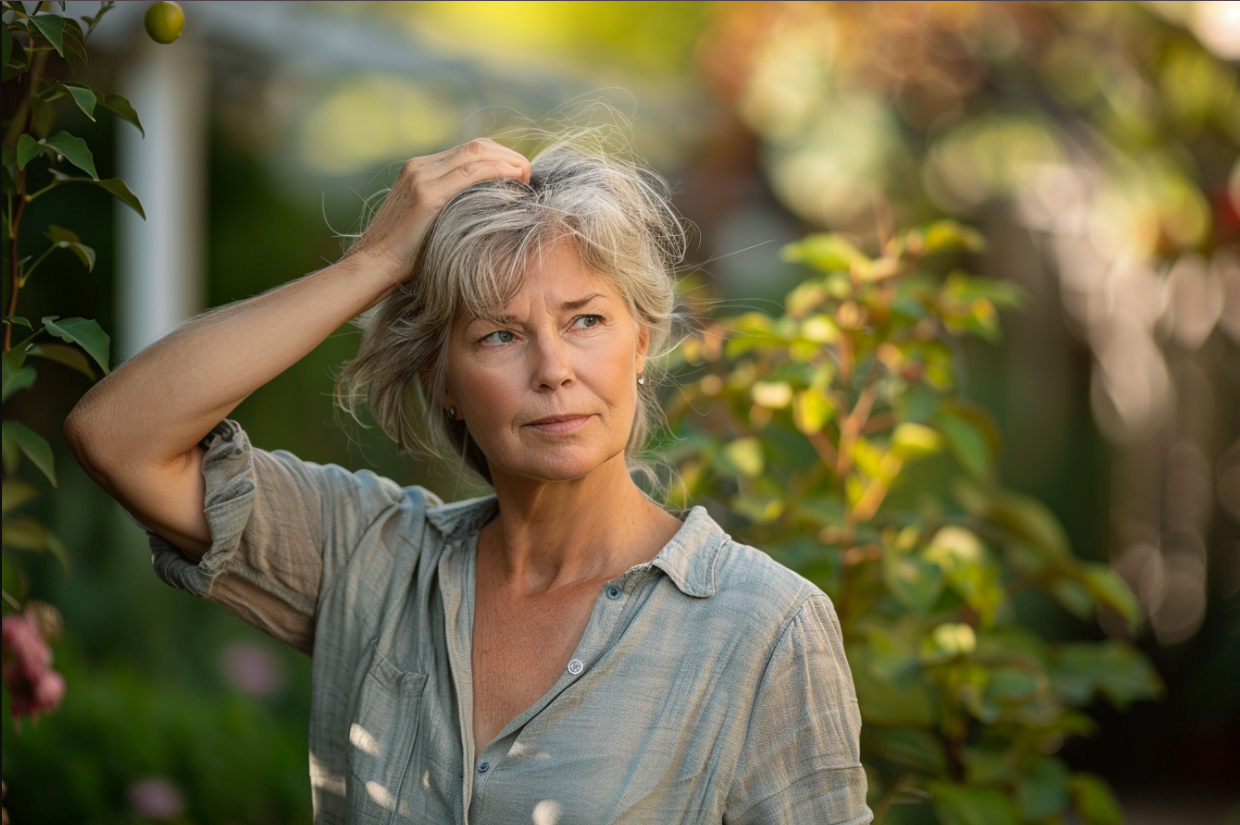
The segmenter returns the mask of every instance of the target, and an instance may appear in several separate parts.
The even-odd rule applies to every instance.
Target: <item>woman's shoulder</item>
[[[745,544],[727,536],[721,543],[715,564],[716,596],[722,600],[721,604],[743,610],[761,623],[782,629],[812,602],[819,607],[833,607],[829,596],[817,585],[799,573],[784,565],[759,548]]]

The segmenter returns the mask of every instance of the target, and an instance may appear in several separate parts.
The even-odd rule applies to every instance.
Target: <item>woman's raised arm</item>
[[[523,155],[482,138],[446,151],[406,162],[372,225],[341,262],[261,294],[196,316],[136,354],[91,388],[66,418],[65,430],[71,449],[88,474],[133,515],[195,557],[210,547],[210,532],[203,511],[202,438],[244,399],[306,355],[344,323],[378,303],[413,273],[411,264],[432,217],[450,198],[473,183],[504,177],[529,179],[529,163]]]

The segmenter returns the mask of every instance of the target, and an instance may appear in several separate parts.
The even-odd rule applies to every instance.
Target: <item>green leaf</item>
[[[965,528],[954,525],[946,525],[938,530],[924,552],[926,558],[942,567],[946,574],[947,583],[977,614],[981,626],[987,627],[994,623],[997,614],[1007,595],[1000,583],[1000,569],[993,561],[988,550],[975,534]]]
[[[854,680],[860,711],[865,724],[883,727],[926,727],[936,722],[938,699],[923,679],[918,678],[901,682],[875,675],[868,666],[864,652],[858,651],[848,655]]]
[[[7,377],[3,385],[2,400],[7,401],[10,396],[17,392],[28,388],[33,384],[37,377],[37,371],[31,366],[27,365],[14,372],[11,376]]]
[[[43,14],[35,14],[29,18],[35,25],[43,36],[63,58],[64,55],[64,41],[63,36],[65,25],[64,17],[54,14],[47,13]]]
[[[58,561],[61,565],[64,572],[67,573],[70,571],[70,566],[67,549],[58,537],[49,530],[45,529],[46,539],[46,550],[52,554]]]
[[[1104,564],[1089,563],[1085,565],[1084,583],[1097,602],[1109,608],[1124,618],[1131,632],[1135,635],[1140,623],[1139,605],[1135,597],[1117,573]]]
[[[922,231],[926,254],[947,250],[965,250],[973,252],[984,251],[986,244],[984,236],[975,228],[950,220],[939,220]]]
[[[831,233],[813,233],[800,240],[784,246],[781,251],[781,259],[788,262],[803,263],[825,272],[840,270],[849,271],[855,266],[867,266],[870,260],[854,246],[851,242],[839,235]]]
[[[28,134],[23,133],[19,136],[16,149],[16,161],[19,169],[24,169],[26,165],[43,151],[43,148],[38,141]]]
[[[13,479],[5,479],[2,485],[2,508],[4,514],[36,498],[38,493],[34,486],[24,481]]]
[[[793,400],[793,421],[798,430],[805,435],[813,435],[821,431],[825,425],[833,416],[834,410],[827,396],[817,389],[810,388],[797,393]]]
[[[923,615],[929,612],[942,593],[944,585],[943,569],[938,565],[913,555],[902,555],[889,551],[883,554],[883,578],[889,592],[903,605],[910,610]]]
[[[92,155],[85,141],[62,130],[55,135],[41,140],[39,142],[64,156],[66,160],[89,174],[94,181],[99,181]]]
[[[47,531],[41,523],[29,515],[15,518],[3,518],[3,544],[18,549],[40,552],[46,548],[47,542]]]
[[[43,326],[39,328],[13,346],[12,350],[8,353],[6,353],[6,357],[11,356],[15,353],[22,355],[23,359],[28,344],[43,331]],[[20,366],[20,359],[14,366]],[[60,316],[49,316],[55,319]],[[22,260],[28,260],[29,255],[27,258]]]
[[[906,459],[924,457],[938,452],[942,446],[942,439],[936,431],[923,425],[909,422],[905,422],[898,425],[893,432],[891,445],[894,452],[899,456]]]
[[[23,317],[15,316],[3,316],[3,322],[26,327],[29,329],[33,329],[33,328],[29,320]]]
[[[32,385],[36,377],[36,372],[32,366],[24,366],[26,354],[26,346],[18,345],[3,355],[0,361],[3,366],[2,391],[2,398],[5,402],[12,394]]]
[[[955,405],[940,411],[936,424],[946,438],[949,448],[964,469],[979,480],[985,480],[990,473],[996,438],[993,434],[993,429],[985,414],[961,405]]]
[[[966,746],[963,751],[963,759],[969,784],[975,785],[990,785],[1004,783],[1015,779],[1017,774],[1007,760],[1006,752],[1001,748],[982,746],[974,747]]]
[[[1003,792],[990,788],[974,788],[941,781],[930,783],[929,788],[934,808],[943,825],[1019,825],[1021,820],[1016,808]]]
[[[788,313],[795,317],[802,317],[828,300],[829,296],[822,284],[817,280],[809,280],[800,284],[787,294],[785,298],[785,307]]]
[[[145,133],[137,114],[126,98],[118,94],[109,94],[100,100],[99,105],[136,126],[145,137]]]
[[[1043,757],[1035,760],[1017,784],[1017,803],[1026,821],[1041,820],[1063,811],[1069,804],[1068,787],[1068,770],[1061,760],[1053,757]]]
[[[54,245],[59,248],[68,248],[73,250],[89,271],[93,271],[93,266],[96,260],[94,250],[82,244],[76,234],[59,226],[51,225],[43,235],[53,241]]]
[[[1029,294],[1015,283],[975,276],[961,270],[953,270],[946,279],[944,295],[957,305],[965,305],[979,298],[984,299],[998,307],[1015,309],[1023,305],[1029,298]]]
[[[1038,691],[1039,683],[1033,672],[1019,667],[996,667],[989,670],[990,677],[986,685],[984,698],[986,703],[997,705],[1021,703],[1032,699]]]
[[[72,97],[78,106],[86,115],[90,120],[95,121],[94,110],[97,100],[96,94],[91,89],[81,86],[74,85],[72,86],[66,84],[65,88]]]
[[[99,364],[105,375],[109,373],[108,361],[110,344],[110,338],[94,320],[75,318],[55,320],[56,316],[45,316],[42,321],[49,333],[70,343],[77,343]]]
[[[37,552],[48,551],[60,562],[65,572],[69,571],[68,553],[63,543],[41,523],[33,517],[25,516],[10,518],[6,516],[3,521],[3,543],[16,549],[28,550]]]
[[[50,445],[43,437],[16,421],[4,421],[3,426],[5,436],[13,439],[16,445],[49,480],[55,488],[56,485],[53,455]]]
[[[1109,641],[1100,644],[1100,655],[1096,655],[1099,691],[1118,709],[1125,710],[1132,701],[1159,698],[1165,689],[1161,680],[1146,657],[1128,642]]]
[[[97,186],[108,192],[135,211],[145,220],[145,213],[138,199],[128,188],[122,180],[115,178],[111,179],[93,180],[89,178],[72,177],[56,170],[51,170],[53,176],[56,180],[56,184],[84,183]]]
[[[764,459],[760,441],[756,438],[742,438],[729,443],[719,454],[723,466],[736,473],[752,478],[761,474],[764,466]]]
[[[1073,615],[1081,619],[1087,619],[1093,614],[1096,604],[1095,600],[1089,590],[1077,580],[1068,576],[1064,576],[1052,582],[1051,593],[1061,605]]]
[[[976,648],[976,633],[970,625],[962,623],[946,623],[935,627],[932,633],[923,639],[919,657],[922,662],[929,664],[940,664],[955,658],[972,654]]]
[[[782,409],[787,407],[791,404],[793,396],[792,386],[787,381],[757,381],[749,389],[756,404],[771,409]]]
[[[1068,781],[1068,788],[1077,812],[1085,825],[1120,825],[1123,820],[1122,809],[1105,781],[1093,773],[1074,773]]]
[[[773,522],[782,514],[785,504],[783,497],[775,495],[749,495],[743,494],[734,497],[729,501],[729,505],[734,512],[749,519],[756,524],[768,524]]]
[[[64,36],[65,58],[71,69],[75,69],[79,66],[87,63],[87,54],[85,46],[85,36],[79,23],[74,18],[65,18]]]
[[[79,349],[61,344],[42,344],[31,347],[28,354],[45,358],[68,366],[82,373],[94,381],[95,376],[84,354]]]
[[[864,473],[867,478],[880,478],[886,476],[883,469],[887,456],[887,451],[882,449],[864,437],[858,437],[853,443],[850,455],[854,465]]]
[[[1085,642],[1065,644],[1061,646],[1048,672],[1053,688],[1069,703],[1080,706],[1088,704],[1097,690],[1120,710],[1126,709],[1132,701],[1155,698],[1163,694],[1164,686],[1146,658],[1128,643],[1115,641],[1097,643]]]
[[[928,731],[919,729],[886,729],[876,728],[865,734],[867,750],[891,761],[931,775],[943,775],[948,771],[946,755],[942,742]]]
[[[1070,560],[1072,555],[1068,538],[1055,514],[1042,502],[1032,497],[1011,493],[1005,493],[995,499],[991,505],[983,514],[984,518],[1003,526],[1049,559],[1058,563],[1064,563]]]
[[[6,473],[11,476],[16,470],[20,457],[20,448],[18,447],[15,435],[10,430],[6,423],[2,430],[2,437],[0,437],[3,447],[2,451],[4,468]]]

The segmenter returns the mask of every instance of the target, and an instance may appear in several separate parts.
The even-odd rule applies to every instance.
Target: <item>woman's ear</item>
[[[648,326],[638,320],[637,324],[638,336],[636,352],[636,371],[639,375],[644,372],[650,337],[650,332]]]
[[[460,407],[451,389],[446,387],[441,399],[443,409],[446,410]]]

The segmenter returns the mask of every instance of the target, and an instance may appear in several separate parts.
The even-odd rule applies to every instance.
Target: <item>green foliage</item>
[[[682,501],[708,497],[725,502],[748,522],[737,534],[812,579],[830,595],[839,615],[864,723],[862,747],[876,813],[880,821],[893,803],[927,804],[943,825],[961,825],[1055,821],[1072,808],[1087,823],[1117,822],[1118,809],[1101,779],[1071,773],[1054,752],[1067,737],[1090,733],[1093,721],[1080,711],[1101,698],[1120,708],[1160,694],[1163,686],[1144,656],[1123,642],[1054,644],[1017,624],[1012,595],[1034,587],[1084,618],[1105,607],[1136,625],[1136,601],[1112,570],[1074,558],[1058,519],[1040,502],[1002,488],[996,473],[1001,438],[987,411],[959,396],[959,368],[952,340],[968,334],[999,341],[998,311],[1021,306],[1021,290],[950,268],[950,262],[984,246],[976,230],[945,220],[889,237],[878,257],[870,257],[839,235],[815,234],[785,248],[783,256],[815,271],[789,294],[782,317],[751,313],[716,320],[682,349],[680,369],[694,374],[669,418],[684,432],[690,409],[705,413],[691,423],[698,437],[681,457]]]
[[[5,804],[14,822],[77,822],[120,823],[137,821],[125,792],[136,780],[152,776],[165,777],[178,790],[184,805],[184,821],[266,823],[310,823],[311,815],[308,782],[304,771],[307,747],[303,712],[281,712],[276,704],[243,696],[214,684],[189,688],[165,676],[152,677],[128,664],[89,664],[71,639],[58,651],[57,662],[71,686],[61,710],[17,734],[10,720],[4,722]],[[70,758],[85,753],[106,754],[106,758]]]
[[[46,315],[37,326],[17,313],[20,291],[38,270],[43,277],[69,278],[68,256],[49,257],[57,250],[70,250],[87,272],[93,271],[97,254],[72,230],[53,223],[36,235],[51,243],[37,256],[19,257],[18,248],[32,233],[21,221],[27,205],[53,188],[74,181],[101,187],[141,214],[141,205],[121,180],[99,178],[92,152],[86,141],[65,130],[51,131],[59,115],[51,102],[63,97],[74,103],[68,114],[94,120],[99,109],[107,110],[141,128],[136,114],[123,96],[102,94],[78,82],[46,79],[47,61],[53,55],[65,61],[69,72],[87,62],[85,38],[113,4],[105,1],[95,16],[82,19],[89,27],[84,33],[78,21],[63,15],[64,4],[3,2],[3,46],[4,81],[17,87],[23,95],[6,127],[3,140],[4,258],[7,291],[4,317],[3,400],[34,387],[39,373],[32,360],[41,359],[76,370],[94,381],[93,361],[105,375],[109,370],[110,338],[94,320]],[[26,580],[10,551],[50,553],[68,570],[69,553],[63,542],[36,518],[20,511],[42,495],[38,485],[19,476],[23,458],[55,488],[54,453],[44,434],[35,430],[60,426],[43,415],[32,427],[8,417],[3,421],[3,535],[5,578],[4,611],[23,609],[24,587],[9,588]],[[77,168],[90,177],[73,177],[60,168],[64,163]],[[30,331],[14,345],[14,328]],[[57,270],[43,273],[44,264]]]

